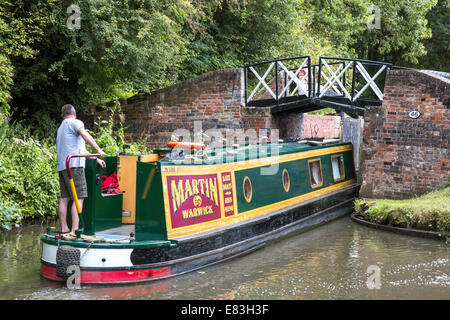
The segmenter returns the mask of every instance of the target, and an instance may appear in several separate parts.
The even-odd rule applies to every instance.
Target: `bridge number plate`
[[[413,119],[415,119],[419,117],[421,115],[419,111],[415,110],[413,112],[412,110],[409,114],[409,117]]]

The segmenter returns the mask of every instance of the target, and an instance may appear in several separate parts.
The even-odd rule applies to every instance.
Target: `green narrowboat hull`
[[[111,157],[107,159],[108,172],[104,172],[91,160],[87,160],[86,173],[89,197],[85,201],[83,212],[85,222],[84,233],[88,235],[108,235],[108,230],[120,229],[125,221],[134,226],[132,236],[128,241],[100,243],[90,243],[82,240],[66,241],[57,238],[56,233],[43,236],[42,275],[46,278],[63,282],[65,278],[57,275],[56,247],[63,245],[80,251],[81,283],[122,283],[146,281],[164,278],[198,269],[254,250],[273,240],[304,230],[351,212],[353,208],[353,200],[359,191],[353,161],[353,150],[350,142],[318,146],[300,145],[295,142],[277,145],[270,145],[264,150],[259,147],[255,150],[250,146],[234,149],[213,150],[208,160],[170,161],[163,160],[164,155]],[[116,171],[125,186],[128,178],[133,181],[124,194],[104,197],[100,192],[99,177]],[[121,217],[124,211],[132,211],[131,217]]]

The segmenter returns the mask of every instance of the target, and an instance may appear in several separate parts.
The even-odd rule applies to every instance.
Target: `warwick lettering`
[[[181,179],[177,181],[173,180],[171,182],[172,201],[174,214],[177,214],[179,208],[188,200],[194,196],[193,202],[194,206],[193,208],[187,208],[182,210],[182,214],[184,219],[192,218],[207,215],[214,213],[212,205],[202,206],[202,198],[205,197],[213,202],[217,206],[219,205],[218,192],[218,186],[217,177],[212,178],[199,178],[197,179],[193,178]],[[202,196],[200,197],[195,197],[196,196]]]

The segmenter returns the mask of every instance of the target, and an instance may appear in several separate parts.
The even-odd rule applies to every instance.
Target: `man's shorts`
[[[74,167],[76,168],[71,168],[71,172],[75,186],[76,193],[78,198],[87,198],[88,194],[87,193],[87,187],[85,175],[85,171],[83,167]],[[69,197],[73,200],[68,174],[66,169],[62,171],[59,171],[60,192],[62,198],[67,198]]]

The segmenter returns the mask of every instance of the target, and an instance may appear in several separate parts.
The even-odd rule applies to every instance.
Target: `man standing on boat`
[[[59,202],[58,211],[60,219],[62,233],[69,233],[74,236],[79,226],[79,219],[77,210],[74,203],[71,209],[72,227],[70,231],[66,219],[68,205],[70,200],[73,196],[70,187],[68,174],[66,168],[66,160],[69,155],[74,155],[86,153],[85,142],[92,146],[103,159],[106,155],[97,144],[90,134],[85,130],[83,122],[76,118],[76,110],[71,104],[65,104],[61,110],[61,115],[63,120],[58,130],[56,142],[57,156],[57,170],[59,174],[60,187],[61,197]],[[80,207],[82,210],[83,201],[87,196],[87,188],[84,169],[85,167],[85,157],[78,157],[71,159],[70,166]],[[102,168],[106,167],[105,161],[97,158],[97,162]]]

